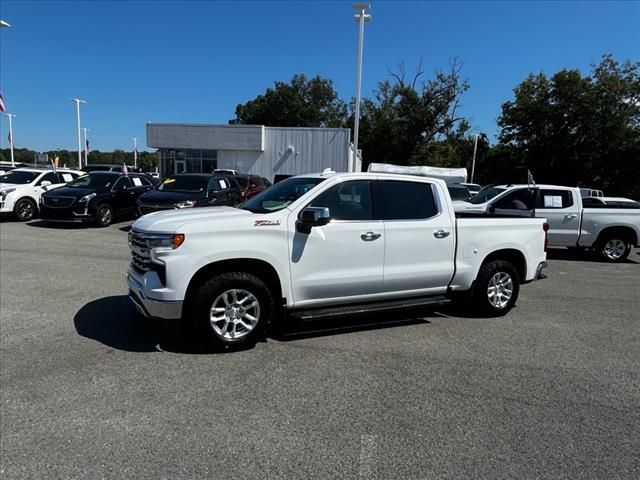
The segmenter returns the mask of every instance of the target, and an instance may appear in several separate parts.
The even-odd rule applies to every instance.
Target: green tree
[[[436,71],[434,77],[426,81],[420,81],[424,72],[419,66],[414,76],[409,80],[402,64],[399,68],[399,72],[391,74],[392,80],[380,82],[372,99],[364,99],[362,103],[360,126],[360,143],[363,153],[363,170],[370,163],[378,162],[405,165],[439,165],[458,166],[467,160],[454,158],[456,150],[453,146],[448,154],[443,151],[447,148],[442,142],[468,131],[468,125],[458,113],[461,97],[469,87],[468,81],[460,77],[461,66],[458,62],[453,61],[448,72]],[[439,155],[434,156],[435,150],[439,150]],[[353,124],[353,116],[349,123]]]
[[[598,65],[593,65],[591,75],[583,77],[578,70],[563,70],[548,78],[542,73],[530,76],[514,89],[514,99],[503,104],[498,124],[501,128],[499,139],[502,153],[509,151],[512,156],[511,168],[516,169],[531,169],[537,181],[568,185],[582,184],[604,189],[608,193],[640,197],[640,185],[638,181],[638,160],[640,156],[640,63],[627,62],[621,64],[606,54]]]
[[[265,93],[246,103],[237,105],[235,118],[229,121],[230,124],[246,124],[291,127],[338,127],[343,126],[347,113],[346,103],[340,100],[331,80],[324,79],[319,76],[308,79],[302,74],[295,74],[290,83],[276,82],[273,88],[268,88]]]

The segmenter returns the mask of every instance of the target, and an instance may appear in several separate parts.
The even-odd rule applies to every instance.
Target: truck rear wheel
[[[597,244],[596,251],[602,260],[609,262],[615,263],[624,261],[630,254],[632,246],[630,241],[625,237],[621,235],[609,235]]]
[[[509,262],[502,260],[494,260],[483,265],[480,270],[474,286],[473,298],[475,306],[483,313],[493,316],[500,316],[506,314],[515,304],[519,294],[519,287],[520,283],[518,274],[514,266]]]
[[[274,310],[274,302],[272,293],[264,282],[254,275],[242,272],[231,272],[215,276],[200,286],[195,292],[192,311],[197,328],[204,333],[213,346],[217,348],[226,348],[231,347],[244,348],[252,346],[263,337],[267,325],[271,320]]]

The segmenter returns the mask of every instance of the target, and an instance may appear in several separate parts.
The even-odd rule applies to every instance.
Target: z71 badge
[[[281,224],[280,220],[256,220],[254,224],[254,226],[276,226]]]

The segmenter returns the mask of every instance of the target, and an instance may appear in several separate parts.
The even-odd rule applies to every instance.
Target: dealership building
[[[208,173],[216,169],[230,169],[261,176],[273,181],[276,174],[295,175],[319,172],[327,168],[340,172],[360,171],[360,158],[354,159],[349,129],[337,128],[315,128],[269,127],[258,125],[216,125],[148,123],[146,127],[147,146],[158,149],[160,176],[164,178],[179,173]]]

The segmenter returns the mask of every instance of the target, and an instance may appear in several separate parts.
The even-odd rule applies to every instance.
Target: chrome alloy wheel
[[[618,239],[611,239],[604,244],[603,251],[604,255],[608,258],[612,260],[617,260],[621,258],[624,254],[626,250],[626,245],[622,240]]]
[[[511,299],[513,294],[513,280],[509,274],[504,272],[498,272],[493,276],[489,282],[487,292],[489,302],[494,307],[500,309],[505,308]]]
[[[248,335],[256,326],[260,318],[260,307],[257,298],[251,293],[242,289],[232,289],[226,291],[215,299],[210,310],[210,322],[214,332],[218,337],[227,342],[231,342],[239,340]]]
[[[100,222],[103,224],[108,224],[111,222],[112,218],[112,214],[111,210],[107,207],[104,207],[100,209],[98,213]]]

